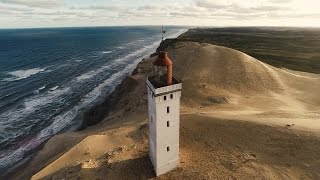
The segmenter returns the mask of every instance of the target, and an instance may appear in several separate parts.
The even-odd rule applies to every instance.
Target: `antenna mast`
[[[163,25],[162,24],[162,29],[161,33],[162,37],[162,40],[163,42],[164,34],[165,33],[167,32],[163,29]]]
[[[163,26],[162,24],[162,29],[161,33],[162,37],[162,42],[163,40]]]

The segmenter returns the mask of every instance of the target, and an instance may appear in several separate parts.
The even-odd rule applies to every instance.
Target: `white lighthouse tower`
[[[180,102],[182,83],[180,82],[172,76],[172,63],[165,51],[158,52],[158,56],[154,64],[154,74],[146,79],[148,95],[149,141],[149,155],[155,170],[157,176],[168,172],[175,168],[179,165],[179,135],[180,113]]]

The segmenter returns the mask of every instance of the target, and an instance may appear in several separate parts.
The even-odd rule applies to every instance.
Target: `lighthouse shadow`
[[[112,178],[113,179],[149,179],[155,177],[155,175],[152,164],[148,155],[147,154],[140,157],[139,157],[135,159],[130,159],[115,163],[111,163],[108,168],[108,177]]]

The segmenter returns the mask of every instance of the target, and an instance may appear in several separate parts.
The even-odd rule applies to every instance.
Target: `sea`
[[[106,96],[111,93],[124,77],[131,73],[140,61],[154,52],[161,42],[161,27],[155,26],[145,27],[99,27],[77,28],[50,28],[28,29],[0,29],[0,173],[5,173],[30,159],[38,147],[51,137],[58,133],[77,130],[82,124],[81,114],[90,107],[103,101]],[[184,27],[173,27],[166,27],[165,38],[174,38],[188,30]]]

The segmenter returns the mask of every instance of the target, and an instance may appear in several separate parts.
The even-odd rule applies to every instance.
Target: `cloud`
[[[80,10],[100,10],[115,11],[122,11],[127,9],[127,7],[119,6],[116,5],[112,6],[103,6],[91,5],[93,6],[81,7],[77,8],[75,7],[71,7],[71,9]]]
[[[220,8],[224,8],[232,5],[233,3],[229,1],[221,0],[199,0],[195,2],[198,7],[209,8],[217,9]]]
[[[212,0],[196,0],[195,3],[197,7],[200,7],[216,13],[222,13],[221,17],[237,19],[247,18],[250,19],[255,18],[257,19],[262,17],[271,16],[276,13],[281,14],[286,13],[292,10],[291,7],[286,4],[282,4],[285,2],[292,2],[292,0],[250,0],[245,1],[239,0],[220,1]]]
[[[32,9],[24,6],[21,7],[21,6],[10,5],[12,4],[9,5],[5,3],[1,3],[0,1],[0,10],[13,11],[18,11],[16,12],[23,11],[32,11]]]
[[[119,24],[123,25],[142,24],[190,24],[195,25],[199,24],[210,25],[224,24],[237,25],[241,22],[253,22],[254,25],[258,24],[275,25],[270,21],[279,22],[286,22],[289,18],[293,23],[295,19],[301,23],[303,18],[315,19],[319,18],[319,6],[316,5],[319,0],[309,0],[313,3],[305,3],[304,0],[207,0],[176,0],[173,2],[170,0],[163,0],[159,2],[148,2],[141,0],[134,1],[126,0],[117,1],[113,0],[107,3],[103,0],[86,1],[70,0],[0,0],[0,27],[11,26],[10,19],[15,18],[18,26],[26,21],[38,27],[40,22],[47,26],[52,26],[93,25],[115,25]],[[316,22],[320,21],[310,20]]]
[[[50,8],[55,7],[62,6],[62,1],[60,0],[0,0],[0,2],[6,3],[8,4],[21,5],[31,7],[46,8]]]
[[[249,8],[252,10],[259,11],[268,12],[273,11],[286,10],[290,10],[288,9],[290,8],[286,7],[271,5],[262,5],[264,6],[260,6]]]
[[[287,4],[293,2],[293,0],[270,0],[271,3],[282,4]]]

